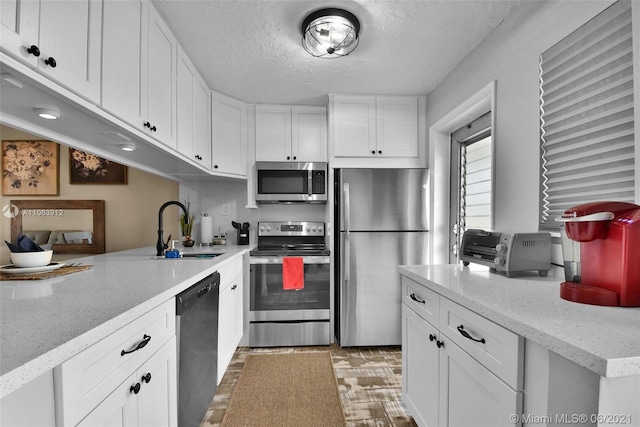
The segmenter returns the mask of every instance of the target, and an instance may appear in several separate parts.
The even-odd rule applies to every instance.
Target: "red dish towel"
[[[283,257],[283,265],[282,272],[283,276],[283,290],[299,290],[304,288],[304,266],[302,257]]]

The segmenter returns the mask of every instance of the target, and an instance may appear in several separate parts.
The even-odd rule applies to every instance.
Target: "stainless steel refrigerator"
[[[335,333],[340,346],[401,345],[401,287],[397,266],[405,264],[426,264],[428,256],[427,220],[428,210],[428,169],[336,169],[334,176],[335,204],[334,218],[337,222],[338,235],[334,249],[335,271]]]

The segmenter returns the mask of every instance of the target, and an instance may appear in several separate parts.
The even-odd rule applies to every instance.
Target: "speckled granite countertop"
[[[564,279],[560,276],[543,278],[534,273],[528,273],[510,278],[480,266],[470,268],[456,265],[440,265],[422,266],[399,266],[399,272],[441,295],[546,348],[604,377],[615,377],[640,375],[640,308],[605,307],[581,304],[562,300],[559,295],[559,285]]]
[[[78,262],[93,265],[92,269],[50,279],[27,281],[0,281],[0,398],[95,343],[210,274],[226,262],[249,251],[254,246],[241,246],[227,245],[224,254],[208,259],[189,258],[179,259],[154,259],[155,249],[151,247],[74,259],[64,263]],[[191,252],[216,252],[219,248],[179,248]]]

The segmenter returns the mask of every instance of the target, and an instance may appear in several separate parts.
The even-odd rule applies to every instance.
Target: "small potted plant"
[[[190,214],[187,221],[187,217],[184,213],[179,216],[180,229],[182,233],[183,237],[183,244],[185,247],[189,247],[193,246],[195,242],[192,238],[192,231],[194,223],[194,215]]]

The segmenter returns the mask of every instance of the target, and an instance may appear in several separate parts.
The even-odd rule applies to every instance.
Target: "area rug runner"
[[[249,426],[258,426],[262,427],[273,426],[281,427],[294,426],[332,426],[341,427],[346,425],[330,354],[328,351],[315,353],[300,353],[248,355],[222,422],[222,427]]]

